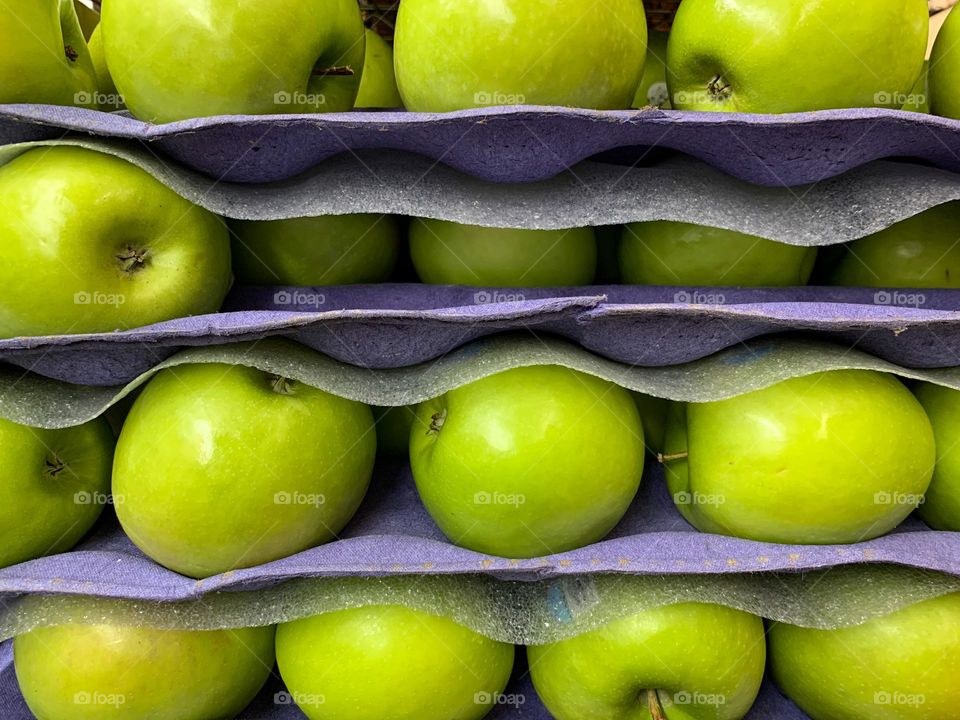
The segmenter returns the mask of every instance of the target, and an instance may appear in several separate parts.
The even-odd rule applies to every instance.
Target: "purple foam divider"
[[[0,340],[0,361],[52,378],[76,384],[109,386],[124,384],[183,348],[284,335],[345,363],[370,368],[395,368],[429,361],[478,338],[505,331],[523,330],[565,337],[602,356],[632,365],[665,366],[692,361],[760,336],[791,331],[812,333],[907,367],[928,368],[960,366],[960,290],[897,291],[850,288],[813,288],[761,289],[616,286],[516,290],[422,285],[385,284],[318,288],[238,288],[228,299],[223,313],[179,319],[129,331],[101,334]]]
[[[599,155],[615,162],[635,163],[654,147],[680,151],[700,159],[737,178],[767,186],[792,186],[820,181],[879,158],[913,157],[952,171],[960,171],[960,121],[898,110],[848,109],[781,115],[663,111],[659,110],[601,111],[555,107],[495,107],[440,114],[359,111],[320,115],[231,116],[193,119],[155,126],[124,115],[79,108],[37,105],[0,105],[0,144],[57,138],[69,131],[144,141],[191,168],[224,182],[261,183],[288,179],[340,153],[370,149],[413,151],[480,178],[503,183],[528,182],[552,177],[582,160]]]

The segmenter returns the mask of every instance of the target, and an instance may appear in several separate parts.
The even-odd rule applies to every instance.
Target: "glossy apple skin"
[[[356,512],[370,482],[376,447],[372,414],[369,408],[293,381],[277,387],[277,377],[246,367],[206,364],[182,366],[158,372],[135,402],[123,426],[117,447],[112,480],[119,520],[130,539],[155,561],[186,576],[201,577],[269,562],[332,540]]]
[[[55,430],[32,428],[0,418],[0,568],[71,549],[86,533],[98,518],[110,489],[110,478],[114,440],[108,424],[100,419],[75,427]]]
[[[191,0],[160,0],[144,5],[137,0],[104,0],[102,11],[103,40],[109,70],[129,109],[139,119],[159,123],[214,115],[335,112],[352,109],[362,73],[364,56],[364,30],[357,0],[309,0],[280,4],[264,0],[207,0],[201,4]],[[353,75],[313,75],[314,68],[350,67]]]
[[[406,0],[400,5],[395,37],[395,69],[400,93],[409,111],[440,112],[492,105],[550,105],[605,109],[628,109],[641,79],[646,55],[646,20],[641,0],[619,0],[616,5],[575,0]]]
[[[900,107],[921,74],[928,38],[928,12],[925,0],[874,0],[865,16],[855,4],[825,0],[792,0],[784,3],[765,0],[684,0],[679,8],[670,36],[667,58],[669,91],[675,109],[761,113],[787,113],[850,107]]]
[[[928,75],[930,98],[930,109],[933,114],[960,120],[960,46],[960,13],[950,12],[938,34],[931,53]]]
[[[141,169],[113,156],[77,147],[59,146],[31,149],[0,168],[0,320],[0,337],[106,332],[142,326],[174,318],[217,311],[231,283],[229,236],[220,218],[186,201]],[[131,251],[145,255],[144,263],[128,271],[120,255]]]
[[[59,105],[90,105],[96,86],[95,72],[72,0],[20,0],[0,5],[0,92],[0,104],[15,103],[37,103]],[[75,58],[68,57],[68,48]]]
[[[662,452],[665,437],[667,416],[671,402],[665,399],[630,391],[639,412],[644,432],[644,437],[647,451],[655,455]]]
[[[310,720],[416,720],[422,718],[448,718],[452,720],[478,720],[486,715],[509,681],[514,658],[514,646],[487,638],[449,619],[402,607],[386,605],[345,609],[282,624],[277,631],[276,650],[279,669],[286,686]]]
[[[313,217],[271,221],[230,221],[233,234],[232,252],[237,283],[257,285],[320,286],[383,282],[389,278],[395,267],[400,245],[400,231],[396,219],[390,216],[365,214]]]
[[[366,46],[365,62],[355,106],[359,108],[403,108],[403,103],[398,89],[394,71],[393,48],[380,34],[368,28],[365,32]]]
[[[798,247],[729,230],[670,221],[656,221],[626,225],[619,250],[621,276],[624,283],[650,285],[776,287],[806,285],[809,279],[817,256],[816,248]]]
[[[754,703],[763,677],[765,658],[764,626],[760,618],[729,607],[703,603],[681,603],[642,611],[613,621],[597,629],[563,641],[527,648],[531,675],[538,695],[556,720],[648,720],[647,690],[657,690],[661,706],[671,720],[740,720]],[[683,702],[684,694],[689,694],[688,702]]]
[[[14,639],[15,671],[28,706],[39,720],[143,720],[212,720],[235,717],[253,699],[270,674],[274,661],[274,627],[202,631],[175,630],[104,625],[71,624],[39,628]]]
[[[960,391],[928,383],[921,383],[913,390],[931,421],[936,442],[937,456],[933,479],[927,491],[924,502],[917,511],[928,525],[938,530],[960,531],[960,445]]]
[[[957,244],[957,229],[960,225],[960,202],[952,202],[930,209],[879,232],[852,242],[841,254],[830,277],[831,285],[889,288],[960,288],[960,248]]]
[[[960,594],[954,593],[921,602],[859,625],[831,630],[810,629],[773,622],[768,630],[772,675],[783,691],[814,720],[955,720],[960,717],[960,685],[956,680],[960,672]]]
[[[581,228],[566,230],[534,230],[490,228],[429,219],[414,219],[410,226],[410,253],[417,274],[424,283],[497,287],[548,287],[585,285],[591,283],[596,271],[597,253],[596,240],[592,228]]]
[[[117,89],[109,72],[107,65],[103,47],[101,26],[97,25],[90,37],[88,45],[96,76],[101,109],[105,111],[114,111],[122,108],[122,103]],[[108,99],[112,102],[104,102]]]
[[[669,33],[655,30],[650,30],[648,37],[648,44],[647,57],[643,75],[632,104],[632,108],[656,107],[663,109],[671,109],[672,105],[670,101],[666,80],[666,56]]]
[[[689,458],[666,463],[668,485],[683,516],[700,530],[761,541],[789,544],[854,543],[883,535],[898,525],[919,504],[931,480],[935,458],[933,429],[920,403],[895,377],[868,370],[831,371],[790,379],[767,388],[722,401],[673,406],[668,420],[665,453],[689,452]]]
[[[508,370],[466,385],[418,406],[409,441],[412,472],[425,506],[442,531],[454,543],[476,551],[501,557],[520,558],[550,555],[597,542],[610,532],[626,511],[639,488],[644,462],[643,428],[630,392],[599,378],[556,366],[535,366]]]

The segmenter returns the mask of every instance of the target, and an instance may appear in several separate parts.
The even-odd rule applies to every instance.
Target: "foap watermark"
[[[702,706],[719,707],[727,704],[726,696],[721,694],[711,694],[696,692],[680,691],[668,697],[673,705],[688,706],[693,705]]]
[[[725,295],[721,293],[689,289],[691,290],[682,290],[675,293],[673,299],[675,304],[696,305],[722,305],[726,303]]]
[[[125,106],[124,98],[122,94],[113,94],[103,93],[98,91],[94,92],[81,91],[74,94],[74,105],[85,107],[91,107],[105,109],[111,108],[115,109],[119,109]]]
[[[319,507],[325,504],[326,500],[325,495],[319,494],[296,492],[288,492],[282,491],[274,494],[274,502],[276,505],[295,506],[308,506]]]
[[[515,302],[522,302],[526,299],[524,293],[508,293],[492,290],[485,290],[475,293],[474,300],[476,304],[485,304]]]
[[[922,93],[914,93],[892,92],[881,91],[874,95],[874,104],[882,106],[886,106],[901,107],[907,105],[924,105],[927,101],[927,96]]]
[[[474,494],[473,498],[475,505],[484,505],[507,506],[518,507],[526,502],[525,494],[510,494],[499,492],[490,492],[482,491]]]
[[[875,705],[884,706],[920,707],[925,704],[925,695],[917,693],[906,693],[899,691],[879,691],[874,693],[873,701]]]
[[[526,103],[526,99],[525,95],[516,93],[507,93],[500,91],[495,91],[489,92],[485,91],[481,91],[474,94],[474,104],[481,106],[514,105],[522,105]]]
[[[893,506],[917,507],[925,502],[925,496],[921,494],[914,494],[910,493],[881,491],[874,494],[874,505]]]
[[[919,308],[926,304],[927,299],[925,294],[921,293],[911,293],[895,290],[879,290],[874,295],[874,304],[886,306],[905,307]]]
[[[526,702],[526,698],[524,694],[516,693],[517,694],[494,693],[485,691],[481,691],[474,694],[474,703],[478,705],[493,706],[505,706],[517,708],[523,706]]]
[[[124,499],[124,495],[117,495],[99,492],[78,491],[74,494],[73,499],[74,503],[78,505],[118,505],[123,503]]]
[[[707,494],[699,492],[680,491],[674,494],[673,498],[676,505],[683,506],[701,505],[704,506],[717,506],[725,504],[725,496],[718,494]]]
[[[118,709],[126,703],[126,699],[124,694],[114,693],[106,693],[98,691],[78,691],[73,696],[74,705],[110,707]]]
[[[321,694],[305,693],[293,691],[281,691],[274,694],[273,700],[275,705],[296,705],[300,707],[315,707],[325,704],[325,696]]]
[[[81,291],[74,294],[73,299],[75,305],[111,306],[118,307],[126,303],[126,299],[125,295],[116,293],[107,293],[96,291],[91,292]]]
[[[309,307],[319,308],[325,304],[326,300],[325,295],[320,293],[312,293],[299,290],[282,290],[275,293],[273,299],[274,304],[278,306],[286,306]]]
[[[280,106],[312,107],[314,108],[326,105],[326,99],[325,95],[317,93],[291,92],[281,91],[274,94],[274,104]]]

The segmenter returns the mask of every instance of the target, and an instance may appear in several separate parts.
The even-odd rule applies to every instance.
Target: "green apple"
[[[932,476],[935,459],[934,433],[922,406],[895,376],[864,370],[840,370],[794,378],[726,400],[673,406],[668,422],[665,449],[668,484],[681,514],[700,530],[761,541],[790,544],[826,544],[859,542],[883,535],[895,527],[921,503]]]
[[[956,680],[960,672],[960,594],[954,593],[923,601],[858,625],[829,630],[806,628],[774,622],[769,629],[769,649],[773,676],[784,692],[814,720],[951,720],[960,717],[960,685]]]
[[[402,108],[403,104],[399,92],[394,71],[393,47],[377,32],[368,28],[365,32],[366,48],[364,66],[355,106],[359,108]]]
[[[849,243],[836,261],[829,279],[833,285],[890,288],[960,288],[960,202],[950,202],[935,207],[891,226],[877,233]]]
[[[345,609],[282,624],[277,630],[276,651],[279,670],[291,696],[310,720],[418,720],[422,718],[442,718],[454,720],[478,720],[488,714],[502,694],[512,671],[514,646],[491,640],[449,619],[398,606],[385,605]]]
[[[616,4],[585,3],[581,0],[471,0],[467,2],[438,2],[434,0],[405,0],[400,4],[395,37],[395,67],[399,89],[405,105],[411,111],[442,112],[491,105],[549,105],[607,109],[628,109],[642,76],[646,53],[646,20],[642,0],[619,0]]]
[[[394,269],[399,251],[400,233],[396,219],[389,215],[352,214],[339,216],[310,217],[271,221],[230,221],[230,227],[234,235],[233,249],[234,269],[238,283],[260,285],[318,286],[384,282],[389,278]]]
[[[106,332],[142,326],[178,317],[217,312],[231,284],[229,236],[220,218],[179,196],[143,170],[117,157],[78,147],[58,146],[31,149],[0,168],[0,327],[0,337]]]
[[[928,81],[930,96],[930,109],[933,114],[960,120],[960,46],[960,12],[951,11],[940,29],[933,46],[928,71]]]
[[[920,76],[928,40],[928,12],[925,0],[871,0],[868,14],[857,3],[828,0],[682,0],[671,31],[667,57],[668,83],[674,108],[686,110],[786,113],[853,107],[899,107]]]
[[[302,0],[279,5],[268,0],[208,0],[199,4],[191,0],[157,0],[146,5],[136,0],[104,0],[102,19],[104,48],[110,73],[131,112],[140,119],[159,123],[214,115],[333,112],[352,109],[360,82],[364,59],[364,29],[357,0]]]
[[[653,30],[649,30],[647,57],[643,75],[632,104],[633,108],[655,107],[663,109],[672,109],[666,79],[666,57],[669,33]]]
[[[902,110],[927,114],[930,112],[929,67],[929,62],[925,62],[920,77],[908,96],[904,100]]]
[[[329,541],[346,525],[363,499],[371,477],[376,441],[371,410],[365,405],[337,397],[301,383],[243,366],[200,363],[162,370],[149,382],[129,413],[118,440],[113,471],[113,489],[119,521],[130,539],[156,562],[185,575],[201,577],[276,560]]]
[[[492,228],[428,219],[414,219],[410,226],[410,253],[416,272],[424,283],[500,287],[544,287],[585,285],[591,283],[596,272],[597,250],[595,237],[591,227],[565,230],[539,230]]]
[[[668,400],[636,392],[630,391],[634,400],[641,418],[645,441],[647,450],[655,455],[662,452],[665,437],[667,416],[671,404]]]
[[[415,415],[415,407],[409,406],[402,406],[398,407],[381,407],[373,408],[374,415],[376,420],[378,454],[389,456],[406,457],[409,451],[409,442],[411,430]]]
[[[113,452],[113,436],[107,423],[100,419],[75,427],[56,430],[33,428],[0,419],[0,568],[71,549],[86,533],[98,518],[110,492],[110,474]]]
[[[92,37],[93,32],[99,23],[99,13],[91,9],[79,0],[73,0],[73,4],[76,11],[82,32],[84,37],[88,39]]]
[[[96,89],[95,72],[72,0],[17,0],[0,3],[0,90],[0,104],[15,103],[38,103],[58,105],[92,105],[92,96]]]
[[[718,605],[690,602],[649,609],[617,619],[597,629],[553,644],[528,647],[530,671],[537,693],[553,717],[559,720],[640,720],[647,718],[678,720],[739,720],[748,712],[758,693],[764,672],[765,652],[763,620],[742,611]]]
[[[608,381],[557,365],[514,368],[468,384],[418,406],[410,437],[411,468],[420,496],[433,519],[452,542],[475,551],[510,558],[532,557],[554,554],[596,542],[609,533],[625,513],[639,488],[644,462],[644,436],[640,418],[630,393]]]
[[[937,456],[933,479],[927,491],[924,502],[919,509],[919,514],[926,523],[937,530],[960,531],[960,391],[928,383],[922,383],[915,388],[914,392],[931,421],[936,442]]]
[[[805,285],[809,280],[817,255],[816,248],[798,247],[734,231],[680,222],[655,221],[629,224],[625,228],[620,247],[620,269],[623,282],[631,284],[657,285],[774,287]]]
[[[103,47],[101,26],[97,25],[90,38],[88,45],[96,76],[98,88],[96,100],[100,108],[105,111],[115,111],[123,108],[123,103],[107,67]]]
[[[15,638],[13,647],[16,676],[29,708],[39,720],[204,720],[235,717],[247,706],[270,676],[274,661],[274,627],[197,631],[104,625],[69,624],[39,628]]]

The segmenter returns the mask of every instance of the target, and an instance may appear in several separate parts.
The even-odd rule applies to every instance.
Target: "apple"
[[[118,440],[113,471],[113,489],[118,517],[125,532],[144,553],[164,566],[188,576],[202,577],[273,561],[329,541],[346,525],[364,498],[371,476],[377,442],[371,412],[366,405],[346,400],[295,381],[241,365],[199,364],[166,369],[156,374],[132,406]]]
[[[929,62],[925,62],[920,76],[910,93],[905,99],[902,109],[906,111],[916,112],[926,114],[930,114],[930,95],[928,77],[929,79]]]
[[[642,0],[620,0],[616,3],[585,3],[580,0],[467,0],[455,3],[432,0],[404,0],[399,7],[394,46],[396,77],[404,105],[411,111],[440,112],[492,105],[548,105],[608,109],[628,109],[642,77],[646,54],[646,20]]]
[[[271,221],[230,221],[230,227],[234,236],[233,249],[234,269],[238,283],[260,285],[317,286],[383,282],[389,278],[394,269],[400,246],[400,231],[396,219],[389,215],[352,214],[339,216],[310,217]]]
[[[541,230],[490,228],[431,219],[414,219],[410,226],[410,253],[416,272],[424,283],[500,287],[540,287],[585,285],[591,283],[596,272],[597,248],[592,228],[579,228],[566,230]]]
[[[960,391],[929,383],[921,383],[913,390],[931,421],[936,442],[937,458],[932,481],[927,491],[924,502],[917,511],[927,524],[937,530],[960,531],[960,446]]]
[[[73,0],[73,4],[76,12],[83,35],[87,39],[91,38],[94,31],[99,22],[99,13],[91,9],[79,0]]]
[[[0,324],[0,337],[107,332],[147,325],[174,318],[217,311],[231,284],[229,237],[220,218],[180,197],[145,171],[112,155],[70,145],[30,149],[0,168]]]
[[[0,418],[0,568],[71,549],[95,523],[108,497],[114,440],[108,424],[100,419],[75,427],[55,430],[28,427]]]
[[[949,202],[930,209],[874,234],[849,243],[836,261],[829,278],[833,285],[885,288],[960,288],[960,230],[960,202]]]
[[[626,511],[639,488],[644,462],[644,437],[640,417],[629,392],[605,380],[560,366],[533,366],[507,370],[460,387],[418,406],[409,441],[412,474],[427,510],[445,535],[454,543],[481,553],[512,558],[550,555],[597,542],[611,531]]]
[[[731,111],[754,113],[787,113],[851,107],[899,107],[920,76],[928,42],[928,9],[925,0],[871,0],[869,13],[862,13],[859,4],[832,0],[791,0],[772,3],[768,0],[682,0],[675,18],[667,52],[668,84],[674,108],[682,110]]]
[[[637,407],[641,419],[647,451],[655,455],[662,452],[665,437],[667,416],[671,404],[669,400],[631,391],[631,395]]]
[[[960,707],[960,686],[956,681],[960,668],[960,593],[953,593],[920,602],[857,625],[828,630],[801,627],[773,622],[769,629],[769,647],[772,674],[782,690],[814,720],[924,720],[956,718]]]
[[[691,602],[649,609],[613,620],[597,629],[555,643],[527,647],[530,671],[537,693],[552,716],[558,720],[650,718],[738,720],[746,715],[758,693],[764,672],[765,652],[763,620],[746,612],[719,605]]]
[[[397,407],[379,407],[373,408],[377,432],[377,448],[378,454],[389,456],[407,456],[409,451],[409,441],[411,430],[415,415],[415,407],[409,406],[401,406]]]
[[[895,376],[867,370],[838,370],[798,377],[727,400],[673,406],[666,429],[665,456],[668,485],[681,514],[699,530],[768,542],[790,544],[828,544],[860,542],[885,534],[907,517],[921,502],[931,480],[935,460],[934,433],[922,406]]]
[[[107,67],[103,48],[101,27],[97,25],[90,38],[88,45],[96,76],[98,89],[97,98],[98,104],[103,111],[111,111],[122,109],[123,103]]]
[[[817,254],[816,248],[794,246],[730,230],[672,221],[654,221],[626,225],[620,247],[620,269],[623,282],[631,284],[657,285],[774,287],[805,285],[809,280]]]
[[[666,57],[669,33],[650,29],[648,37],[648,46],[646,62],[643,75],[632,104],[632,108],[656,107],[662,109],[672,109],[666,79]]]
[[[293,699],[310,720],[412,720],[416,718],[455,718],[459,720],[478,720],[487,715],[502,694],[512,671],[515,646],[490,639],[447,618],[400,606],[382,605],[334,611],[278,625],[276,651],[280,673]]]
[[[0,104],[15,103],[38,103],[58,105],[91,105],[96,86],[95,72],[72,0],[19,0],[15,2],[0,3],[0,47],[4,48],[0,56]]]
[[[29,709],[41,720],[99,720],[110,717],[119,720],[209,720],[235,717],[249,704],[271,674],[274,662],[274,627],[197,631],[100,624],[66,624],[38,628],[16,637],[13,646],[16,676]]]
[[[263,0],[207,0],[200,5],[192,0],[156,0],[145,5],[138,0],[104,0],[102,11],[103,42],[109,71],[132,114],[143,120],[162,123],[203,116],[250,114],[337,112],[353,108],[364,63],[364,28],[357,0],[302,0],[280,3]]]
[[[364,65],[355,107],[362,108],[402,108],[403,104],[399,92],[394,71],[393,47],[377,32],[368,28],[365,32],[366,49]]]
[[[960,65],[960,13],[951,11],[938,33],[932,49],[929,65],[928,78],[930,97],[930,109],[933,114],[960,120]]]

